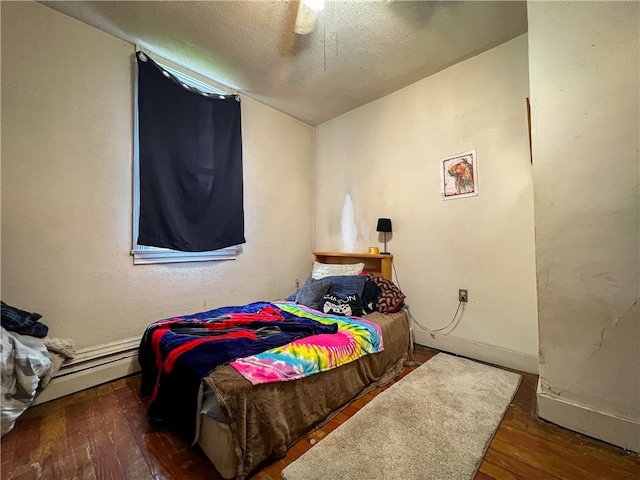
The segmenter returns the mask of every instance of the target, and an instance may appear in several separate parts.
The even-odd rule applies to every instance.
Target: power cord
[[[429,333],[432,338],[435,338],[435,333],[437,333],[447,329],[455,322],[459,311],[463,303],[460,300],[452,319],[447,325],[441,328],[435,329],[431,329],[423,325],[415,319],[410,310],[408,305],[405,303],[404,309],[405,308],[411,321],[417,325],[421,329]],[[395,264],[392,264],[393,271],[396,279],[396,283],[402,291],[400,284]],[[457,322],[451,331],[441,335],[447,335],[453,331],[457,325]],[[460,316],[458,320],[462,317]]]

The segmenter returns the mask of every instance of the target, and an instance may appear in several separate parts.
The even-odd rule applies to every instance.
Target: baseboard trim
[[[606,442],[624,449],[640,453],[640,422],[614,416],[610,414],[594,410],[584,406],[568,402],[562,399],[548,395],[541,390],[540,383],[538,381],[537,400],[538,417],[560,426]]]
[[[137,356],[138,347],[140,342],[140,337],[131,337],[131,338],[79,350],[75,358],[62,366],[44,390],[37,395],[32,405],[37,405],[105,383],[140,371]]]
[[[446,352],[452,353],[470,358],[528,373],[539,374],[539,360],[537,356],[514,351],[494,346],[450,336],[437,335],[434,339],[426,332],[412,328],[415,343]]]

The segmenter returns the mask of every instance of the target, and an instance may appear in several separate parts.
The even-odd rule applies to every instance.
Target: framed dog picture
[[[472,150],[446,158],[441,161],[441,187],[443,200],[458,198],[463,198],[478,195],[478,173],[476,155],[476,151]]]

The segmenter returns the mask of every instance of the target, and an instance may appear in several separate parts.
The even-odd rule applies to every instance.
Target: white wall
[[[319,126],[316,133],[315,190],[315,250],[346,251],[341,222],[343,203],[347,193],[353,198],[357,228],[356,251],[366,252],[369,246],[381,246],[381,239],[375,231],[377,217],[391,217],[394,231],[388,245],[393,254],[400,285],[416,319],[432,329],[444,326],[451,320],[456,309],[459,287],[468,289],[470,299],[455,330],[448,336],[437,335],[435,339],[414,327],[416,342],[537,373],[537,325],[532,184],[528,139],[526,104],[528,88],[527,36],[523,35],[498,47],[447,69],[386,97]],[[440,190],[440,160],[450,155],[476,148],[479,171],[479,197],[442,201]]]
[[[640,264],[639,153],[640,148],[639,6],[638,2],[530,2],[528,6],[534,162],[536,242],[539,303],[540,375],[538,403],[541,417],[632,450],[640,451]]]
[[[2,2],[2,300],[20,308],[41,313],[53,336],[74,339],[80,349],[139,335],[152,320],[223,306],[284,297],[295,290],[295,278],[306,279],[312,263],[312,179],[313,129],[251,99],[242,99],[246,242],[236,261],[164,265],[133,265],[131,254],[132,204],[132,57],[134,46],[36,3]]]

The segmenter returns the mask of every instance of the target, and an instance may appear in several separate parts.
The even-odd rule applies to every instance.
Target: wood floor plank
[[[285,462],[284,460],[278,460],[269,462],[261,469],[252,476],[250,480],[258,480],[262,478],[267,479],[281,479],[280,472],[284,469],[286,465],[292,462],[299,457],[303,453],[295,454],[290,454],[290,450],[287,454],[290,455],[289,460]]]
[[[559,478],[568,480],[598,478],[613,480],[618,479],[632,478],[629,471],[621,468],[615,463],[604,462],[569,446],[559,445],[521,430],[501,427],[497,432],[491,445],[495,449],[515,459],[532,467],[549,473]]]
[[[276,476],[271,476],[267,471],[263,470],[261,470],[251,477],[251,480],[281,480],[282,477],[281,477],[279,473],[282,470],[277,470],[276,472]],[[280,467],[283,468],[285,467]]]
[[[138,394],[140,386],[140,375],[127,378],[125,382],[120,383],[113,391],[113,395],[117,400],[120,416],[127,427],[136,443],[139,452],[149,469],[150,476],[154,479],[161,479],[168,478],[168,474],[151,455],[148,445],[148,435],[158,430],[147,421],[146,412],[146,402],[143,401]]]
[[[504,469],[492,463],[487,461],[483,461],[477,473],[474,478],[477,480],[523,480],[527,477],[523,477],[513,472]]]
[[[149,423],[146,416],[148,399],[140,396],[140,375],[135,375],[29,409],[17,422],[14,431],[3,437],[0,447],[0,479],[5,480],[95,479],[170,480],[222,480],[202,451],[166,429]],[[521,384],[476,474],[476,480],[578,480],[582,479],[625,480],[640,480],[640,456],[540,420],[536,416],[536,394],[538,376],[520,372]],[[347,420],[388,387],[373,390],[354,402],[321,428],[311,433],[290,448],[284,458],[266,462],[259,470],[253,473],[252,480],[279,480],[282,470],[319,441]],[[418,362],[426,362],[439,352],[426,347],[416,346],[415,357]],[[406,366],[400,378],[415,370],[416,366]]]
[[[557,478],[549,473],[538,470],[507,455],[490,447],[486,452],[480,471],[492,475],[492,478],[500,479],[505,478],[513,478],[531,480],[557,480]]]
[[[91,453],[90,436],[95,433],[88,428],[88,418],[91,412],[92,402],[89,397],[84,396],[76,403],[65,402],[61,403],[66,420],[66,430],[68,438],[74,440],[68,440],[63,451],[59,449],[53,454],[60,457],[60,461],[68,463],[61,467],[63,473],[70,470],[69,465],[75,465],[74,477],[97,478]],[[44,412],[45,418],[51,415],[51,412]]]
[[[110,412],[118,411],[119,406],[117,400],[112,394],[103,396],[99,404],[92,407],[89,420],[94,422],[90,437],[91,454],[98,478],[118,479],[125,478],[133,478],[143,480],[152,480],[151,473],[139,450],[137,444],[124,423]]]
[[[0,447],[0,451],[2,452],[0,460],[0,478],[4,479],[9,477],[2,476],[2,472],[9,472],[13,471],[14,458],[17,436],[9,435],[2,438],[2,442]]]
[[[23,419],[19,418],[12,431],[2,438],[2,443],[0,449],[0,454],[4,457],[4,448],[5,438],[13,436],[16,444],[14,449],[11,470],[7,471],[2,471],[2,478],[11,479],[20,477],[25,479],[30,478],[38,478],[32,476],[34,472],[37,473],[40,468],[40,464],[32,461],[33,452],[39,447],[40,443],[42,418],[36,417],[32,417]]]
[[[534,436],[557,445],[580,452],[581,456],[597,459],[602,462],[615,463],[616,467],[626,471],[630,474],[638,473],[638,462],[621,450],[613,447],[606,449],[601,448],[601,442],[594,439],[563,428],[536,418],[528,419],[516,404],[502,422],[501,428],[507,429],[520,430]]]

